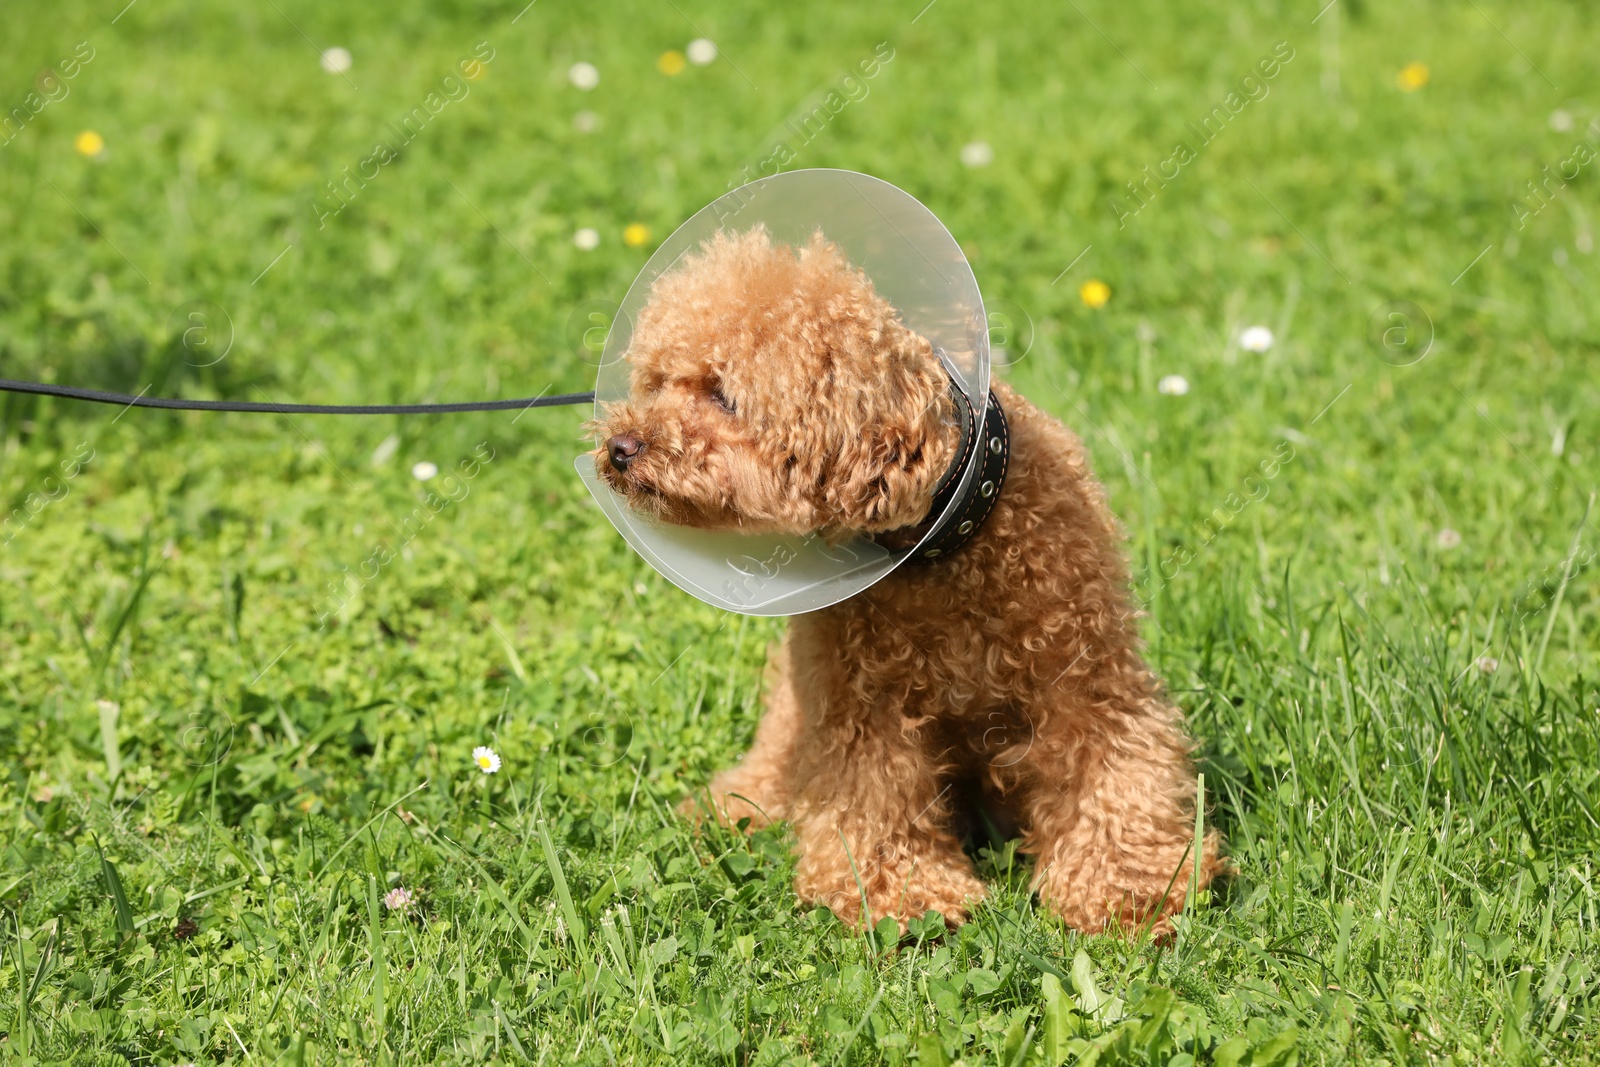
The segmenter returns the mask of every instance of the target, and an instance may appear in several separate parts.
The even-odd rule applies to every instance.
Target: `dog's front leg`
[[[1118,925],[1131,934],[1147,922],[1157,938],[1172,933],[1171,916],[1183,908],[1193,876],[1195,778],[1175,712],[1155,699],[1132,702],[1126,709],[1058,709],[1046,722],[1020,766],[1031,780],[1024,802],[1027,831],[1023,848],[1038,858],[1032,888],[1071,927],[1093,933]],[[1226,865],[1219,857],[1220,837],[1213,831],[1201,842],[1199,885],[1205,887]]]
[[[805,707],[810,730],[797,762],[793,821],[797,839],[796,890],[802,901],[827,905],[845,922],[860,927],[864,919],[874,924],[885,916],[895,919],[904,934],[908,920],[936,910],[952,925],[966,921],[970,907],[984,897],[984,888],[950,828],[951,784],[916,732],[902,729],[903,716],[894,707],[863,708],[837,699],[845,686],[833,689],[834,702],[822,697]]]

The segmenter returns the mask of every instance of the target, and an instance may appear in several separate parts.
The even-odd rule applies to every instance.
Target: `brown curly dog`
[[[791,821],[797,840],[797,893],[851,922],[911,919],[932,909],[958,924],[986,894],[958,834],[978,800],[1000,825],[1021,828],[1024,851],[1036,858],[1033,889],[1066,923],[1084,932],[1149,923],[1157,935],[1169,932],[1192,879],[1195,781],[1181,717],[1141,658],[1118,527],[1076,435],[1002,384],[994,384],[1012,436],[1010,467],[995,510],[965,547],[929,564],[907,564],[854,598],[795,619],[769,659],[766,710],[748,754],[709,784],[713,811],[725,823]],[[921,526],[962,437],[945,370],[931,348],[820,233],[800,251],[775,242],[760,227],[742,235],[721,234],[656,282],[629,344],[630,396],[594,425],[597,468],[632,506],[668,522],[717,529],[887,538]],[[1203,887],[1224,867],[1215,833],[1204,839],[1198,881]]]

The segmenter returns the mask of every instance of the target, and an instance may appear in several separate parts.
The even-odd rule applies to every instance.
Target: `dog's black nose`
[[[644,443],[637,437],[632,434],[620,434],[610,437],[607,443],[607,449],[611,466],[620,473],[625,473],[635,458],[644,448]]]

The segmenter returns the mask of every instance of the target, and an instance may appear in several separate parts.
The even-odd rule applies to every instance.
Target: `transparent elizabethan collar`
[[[660,246],[631,285],[607,337],[596,384],[596,420],[603,418],[605,404],[627,398],[630,388],[629,348],[633,323],[649,299],[653,282],[720,230],[740,233],[764,224],[774,241],[800,247],[819,229],[899,312],[904,324],[930,341],[972,404],[979,427],[986,411],[989,385],[988,325],[976,280],[954,237],[924,205],[897,187],[861,173],[814,168],[786,173],[752,182],[718,199],[689,219]],[[635,511],[596,472],[592,454],[579,455],[574,466],[608,519],[647,562],[675,585],[711,605],[739,613],[764,616],[796,615],[832,605],[873,585],[913,553],[917,546],[893,552],[863,538],[831,546],[816,534],[790,537],[701,530],[663,524]],[[954,507],[981,466],[977,450],[948,507]]]

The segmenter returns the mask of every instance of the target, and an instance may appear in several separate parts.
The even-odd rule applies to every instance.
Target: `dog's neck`
[[[1004,412],[992,390],[981,421],[961,385],[952,376],[950,390],[955,416],[950,431],[953,440],[952,461],[934,488],[932,503],[921,522],[876,536],[874,540],[891,550],[917,549],[912,558],[920,562],[933,562],[951,555],[974,537],[994,508],[1003,486],[1009,463],[1009,434]]]

